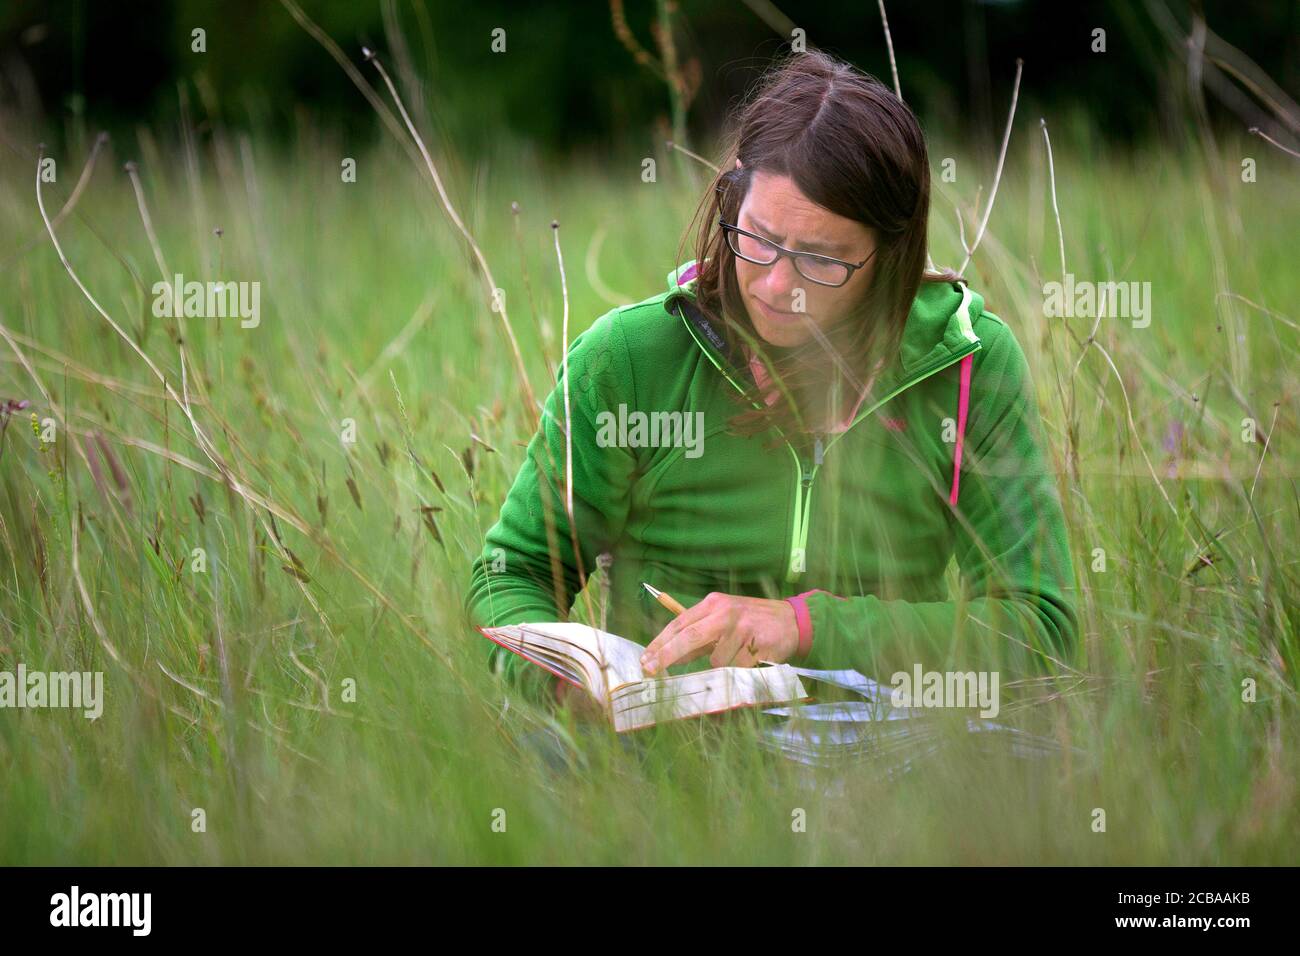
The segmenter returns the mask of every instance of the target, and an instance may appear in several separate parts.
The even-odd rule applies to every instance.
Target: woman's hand
[[[642,668],[646,675],[651,675],[676,663],[689,661],[709,653],[711,666],[753,667],[761,660],[780,664],[794,655],[798,648],[798,626],[793,607],[786,601],[735,596],[714,592],[677,617],[654,638],[641,657]]]

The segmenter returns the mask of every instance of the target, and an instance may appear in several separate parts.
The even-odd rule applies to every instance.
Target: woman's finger
[[[666,644],[685,628],[693,625],[707,617],[716,609],[716,596],[712,593],[676,617],[650,642],[642,656],[643,663],[652,656],[658,656]]]
[[[763,655],[760,642],[755,634],[742,632],[736,654],[732,661],[730,666],[741,667],[756,667]]]
[[[658,650],[644,655],[642,666],[645,674],[653,674],[674,664],[692,660],[707,653],[723,632],[721,626],[725,620],[724,615],[714,614],[684,628],[680,628],[663,643]]]
[[[712,667],[735,666],[745,666],[737,660],[737,656],[743,649],[743,645],[750,638],[742,628],[733,625],[727,629],[725,633],[721,634],[711,654],[710,663]]]

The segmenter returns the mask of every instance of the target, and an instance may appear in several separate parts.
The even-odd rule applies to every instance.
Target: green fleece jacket
[[[1016,677],[1047,669],[1078,640],[1074,571],[1058,489],[1047,457],[1025,356],[1012,330],[961,283],[923,283],[907,320],[897,359],[882,372],[845,432],[792,437],[766,449],[775,432],[746,438],[730,434],[726,422],[744,408],[735,397],[750,370],[732,359],[725,328],[709,323],[694,305],[695,262],[670,272],[667,292],[608,312],[572,342],[567,358],[572,426],[572,529],[566,511],[564,394],[561,380],[545,401],[543,420],[474,567],[464,606],[473,625],[565,620],[579,590],[579,556],[609,631],[647,644],[672,618],[640,586],[648,582],[689,606],[711,592],[791,600],[801,635],[795,662],[813,668],[852,668],[886,682],[898,670],[995,669]],[[551,684],[550,676],[471,631],[494,668],[535,696]],[[707,656],[672,672],[709,666]],[[954,555],[959,575],[945,574]]]

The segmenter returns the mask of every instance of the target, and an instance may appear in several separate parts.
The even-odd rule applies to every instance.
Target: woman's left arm
[[[677,619],[650,646],[652,661],[660,666],[711,652],[712,663],[752,664],[756,660],[788,660],[814,668],[852,668],[876,678],[920,665],[927,669],[989,669],[1024,675],[1054,669],[1053,661],[1071,653],[1078,639],[1078,617],[1074,602],[1075,578],[1062,505],[1048,456],[1025,355],[1011,331],[999,321],[986,334],[972,380],[972,401],[959,484],[958,504],[951,512],[963,593],[957,600],[926,602],[882,599],[875,595],[839,596],[818,589],[780,602],[715,594]]]
[[[871,595],[841,599],[822,591],[793,599],[798,622],[810,631],[809,667],[853,667],[871,675],[915,666],[967,668],[973,664],[1024,674],[1051,668],[1052,659],[1071,654],[1078,639],[1075,574],[1062,506],[1024,353],[1010,329],[999,321],[985,336],[984,353],[973,374],[971,413],[959,484],[958,505],[951,511],[963,592],[959,600],[942,602],[883,600]]]

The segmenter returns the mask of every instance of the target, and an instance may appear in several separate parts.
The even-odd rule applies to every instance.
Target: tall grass
[[[1005,686],[1003,719],[1059,739],[1062,755],[1027,764],[959,740],[902,776],[871,763],[818,775],[758,754],[752,715],[657,728],[628,747],[604,732],[579,737],[583,764],[573,774],[552,771],[519,738],[543,725],[578,732],[503,692],[483,667],[486,648],[458,611],[471,564],[521,462],[534,417],[482,276],[408,148],[354,146],[304,123],[283,150],[189,116],[171,141],[149,131],[104,146],[58,236],[71,267],[130,342],[90,305],[58,258],[36,208],[36,135],[14,126],[0,165],[0,398],[32,402],[9,419],[0,460],[0,669],[104,670],[108,699],[100,721],[59,710],[0,710],[0,860],[6,863],[716,862],[1293,863],[1297,847],[1297,563],[1297,275],[1290,255],[1300,202],[1292,159],[1242,135],[1208,158],[1192,149],[1109,153],[1096,127],[1052,128],[1053,172],[1067,269],[1079,278],[1152,282],[1153,321],[1044,319],[1042,284],[1062,274],[1045,147],[1034,118],[1018,118],[993,211],[969,275],[1028,352],[1070,523],[1085,635],[1062,680]],[[609,308],[659,292],[697,198],[662,154],[658,183],[643,183],[637,154],[550,161],[507,141],[474,164],[432,143],[455,204],[502,286],[529,378],[549,392],[560,360],[563,306],[551,221],[560,220],[573,335]],[[261,325],[245,329],[235,320],[154,318],[151,287],[165,268],[193,280],[261,281]],[[936,263],[959,264],[977,230],[992,171],[938,137],[931,155],[957,159],[957,183],[937,183],[931,248]],[[72,192],[92,140],[74,128],[43,198],[52,219]],[[1240,182],[1240,157],[1257,159],[1258,182]],[[357,182],[341,182],[342,158],[356,158]],[[121,164],[137,161],[140,196]]]

